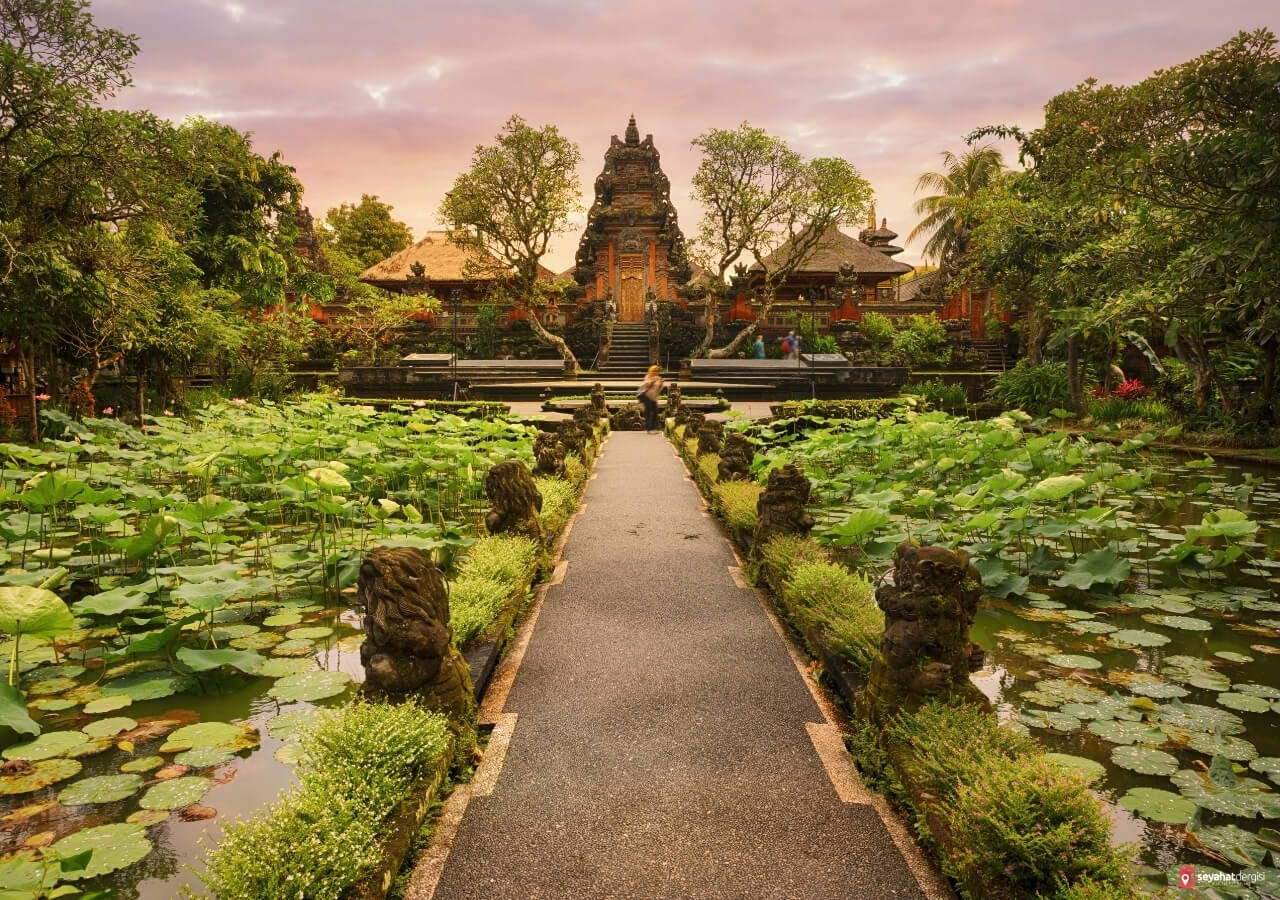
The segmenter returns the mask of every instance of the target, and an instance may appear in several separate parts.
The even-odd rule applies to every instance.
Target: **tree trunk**
[[[136,377],[135,396],[137,411],[138,424],[140,431],[145,432],[144,410],[145,400],[145,364],[140,362],[137,368]]]
[[[29,429],[28,433],[30,441],[35,446],[39,441],[39,424],[36,397],[37,393],[34,348],[18,345],[18,362],[26,384],[30,411]]]
[[[1263,404],[1262,417],[1265,424],[1274,424],[1275,420],[1273,405],[1278,351],[1276,338],[1271,338],[1263,346],[1264,357],[1263,370],[1263,383],[1262,400]]]
[[[703,339],[690,355],[695,358],[703,358],[707,356],[714,340],[714,330],[719,308],[720,294],[718,290],[710,289],[704,296],[704,306],[705,328]]]
[[[1174,351],[1178,359],[1186,365],[1193,379],[1197,406],[1202,407],[1207,402],[1209,389],[1212,381],[1211,363],[1200,341],[1191,342],[1180,333],[1174,343]]]
[[[1067,348],[1068,382],[1070,401],[1073,410],[1077,412],[1083,411],[1083,387],[1080,369],[1080,339],[1078,335],[1072,335],[1068,340]]]
[[[750,323],[738,332],[730,342],[723,347],[711,350],[706,354],[708,358],[720,359],[733,357],[749,337],[758,330],[759,317],[755,322]],[[767,306],[761,316],[767,312]]]
[[[531,328],[535,334],[542,342],[555,348],[560,354],[567,367],[576,372],[579,368],[579,364],[575,356],[563,338],[548,331],[538,318],[535,312],[531,310],[528,318]]]

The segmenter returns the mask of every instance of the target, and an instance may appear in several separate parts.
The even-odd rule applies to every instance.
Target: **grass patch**
[[[559,531],[577,507],[577,487],[566,479],[547,477],[534,479],[543,500],[540,516],[544,531],[554,533]]]
[[[321,720],[303,736],[298,786],[252,818],[227,825],[222,841],[206,855],[207,870],[200,877],[209,891],[221,900],[259,900],[270,897],[305,897],[309,900],[336,900],[379,862],[382,823],[448,749],[449,734],[446,719],[411,702],[388,704],[357,702],[323,714]]]
[[[471,547],[456,568],[457,581],[469,578],[489,578],[512,587],[526,579],[539,551],[535,541],[523,536],[509,535],[493,535],[480,540]]]
[[[804,564],[828,562],[827,551],[811,537],[786,534],[777,534],[763,545],[760,551],[761,562],[775,570],[784,580],[790,578],[793,569]]]
[[[814,626],[821,631],[829,647],[858,671],[867,672],[877,652],[884,627],[884,615],[876,604],[873,585],[862,575],[851,572],[840,564],[822,561],[803,563],[794,567],[783,588],[783,601],[790,615],[803,632]]]
[[[507,605],[514,591],[528,581],[539,554],[539,548],[533,540],[523,536],[493,535],[482,539],[473,545],[457,566],[450,587],[450,624],[455,645],[462,648],[488,631]]]
[[[457,580],[451,584],[449,600],[450,608],[450,626],[455,646],[463,648],[489,629],[503,609],[511,593],[511,586],[491,578],[472,576]]]
[[[764,489],[763,485],[750,481],[730,481],[714,484],[713,489],[717,505],[725,522],[730,528],[754,531],[757,523],[757,502]]]
[[[697,463],[699,472],[708,483],[715,484],[718,479],[718,466],[721,458],[718,454],[708,453],[698,458]]]

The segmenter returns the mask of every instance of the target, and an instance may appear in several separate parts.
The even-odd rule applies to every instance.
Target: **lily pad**
[[[1213,624],[1207,620],[1195,617],[1166,614],[1144,614],[1141,618],[1150,623],[1187,631],[1212,631]]]
[[[1157,647],[1166,645],[1172,641],[1168,636],[1153,632],[1139,629],[1124,629],[1111,632],[1106,639],[1107,643],[1125,648],[1129,646]]]
[[[1234,761],[1245,762],[1254,758],[1258,755],[1256,747],[1251,743],[1239,737],[1200,733],[1192,733],[1188,744],[1190,748],[1210,756],[1221,756]]]
[[[269,616],[263,620],[262,624],[267,627],[285,627],[299,624],[302,620],[302,616],[295,612],[286,612],[284,613],[279,613]]]
[[[1065,668],[1087,669],[1089,670],[1101,668],[1103,663],[1094,657],[1080,654],[1054,654],[1045,660],[1053,665]]]
[[[340,671],[314,671],[287,676],[278,680],[269,691],[269,695],[285,701],[313,701],[342,694],[347,688],[351,680],[350,675]]]
[[[1112,743],[1126,745],[1137,743],[1148,744],[1164,744],[1167,738],[1163,730],[1147,723],[1128,721],[1095,721],[1089,724],[1089,731]]]
[[[142,859],[151,852],[152,844],[145,836],[143,827],[135,824],[117,823],[85,829],[66,837],[52,845],[50,852],[58,858],[66,858],[91,850],[92,854],[85,868],[76,871],[62,872],[60,877],[66,880],[77,880],[94,877],[119,870]]]
[[[1116,632],[1118,628],[1110,623],[1098,620],[1083,620],[1068,622],[1067,627],[1071,630],[1078,633],[1099,634],[1108,634]]]
[[[192,690],[196,683],[189,677],[170,673],[140,672],[107,682],[101,686],[102,693],[107,696],[122,695],[129,697],[133,702],[162,698]]]
[[[159,752],[165,753],[189,750],[198,747],[220,747],[235,751],[255,747],[259,743],[257,732],[252,726],[212,721],[192,724],[180,728],[171,733],[163,745],[159,748]]]
[[[1212,811],[1245,818],[1260,816],[1267,818],[1280,818],[1280,796],[1271,791],[1266,784],[1255,779],[1236,776],[1230,761],[1222,757],[1215,757],[1208,772],[1193,770],[1182,770],[1174,774],[1171,779],[1185,798],[1196,804]]]
[[[72,700],[58,698],[45,698],[30,704],[35,708],[43,712],[59,712],[73,708],[78,705]]]
[[[140,807],[144,809],[175,809],[189,805],[200,800],[212,785],[212,779],[200,776],[184,776],[153,785],[139,800]]]
[[[1246,663],[1254,661],[1254,657],[1245,654],[1232,651],[1215,651],[1214,656],[1228,662],[1237,663]]]
[[[256,652],[234,648],[198,649],[184,647],[177,651],[178,660],[193,672],[203,672],[226,666],[232,667],[244,672],[253,672],[262,659]]]
[[[114,695],[93,700],[85,705],[83,711],[87,714],[93,715],[115,711],[130,706],[133,701],[130,697],[123,695]]]
[[[1131,690],[1137,694],[1156,699],[1173,699],[1187,696],[1190,692],[1178,685],[1167,682],[1153,681],[1151,682],[1143,682],[1131,685]]]
[[[1178,760],[1172,755],[1160,750],[1144,746],[1118,746],[1112,749],[1111,760],[1115,765],[1143,774],[1168,776],[1178,771]]]
[[[126,822],[130,824],[134,824],[146,827],[165,821],[169,815],[168,810],[144,810],[136,810],[126,818]]]
[[[1105,776],[1106,770],[1104,766],[1094,760],[1074,755],[1059,753],[1046,753],[1044,757],[1070,770],[1083,774],[1091,782],[1099,781]]]
[[[126,717],[112,717],[95,721],[84,726],[83,732],[93,738],[108,738],[135,728],[138,724],[136,720]]]
[[[1245,729],[1244,721],[1238,716],[1225,710],[1198,704],[1182,703],[1176,700],[1171,703],[1160,706],[1157,713],[1157,719],[1164,724],[1188,731],[1218,732],[1227,735],[1243,733]]]
[[[43,760],[66,755],[69,751],[88,742],[91,738],[81,731],[55,731],[42,734],[33,740],[8,747],[0,755],[9,760],[23,759],[31,761]]]
[[[328,637],[334,633],[334,628],[323,626],[309,626],[311,627],[296,628],[286,632],[286,638],[293,640],[316,640]]]
[[[247,637],[256,634],[260,631],[259,626],[245,623],[229,624],[213,628],[213,636],[220,644]]]
[[[1273,783],[1280,781],[1280,757],[1258,757],[1249,761],[1248,765],[1251,770],[1264,775],[1270,779]]]
[[[1217,695],[1217,701],[1220,705],[1243,712],[1264,713],[1270,711],[1272,705],[1265,699],[1251,694],[1228,692]]]
[[[237,752],[224,746],[200,746],[177,754],[174,758],[174,763],[192,768],[202,768],[219,765],[234,759]]]
[[[58,795],[59,802],[66,806],[72,806],[99,803],[109,803],[124,799],[136,793],[143,786],[143,778],[136,774],[98,776],[83,779],[62,790]]]
[[[1233,685],[1234,692],[1244,693],[1268,699],[1280,699],[1280,690],[1271,686],[1252,683],[1241,683]]]
[[[1184,797],[1166,790],[1142,787],[1130,789],[1117,801],[1122,807],[1148,820],[1165,823],[1183,825],[1195,814],[1196,804]]]
[[[313,670],[317,667],[314,658],[278,658],[264,659],[255,670],[254,674],[275,678],[280,678]]]
[[[272,737],[281,740],[289,740],[297,736],[320,718],[321,712],[315,708],[308,707],[284,712],[269,720],[266,726],[269,733]]]
[[[29,684],[27,688],[28,696],[45,696],[61,694],[76,687],[77,683],[74,679],[62,676]]]
[[[1046,710],[1024,710],[1020,717],[1021,721],[1029,727],[1038,728],[1044,728],[1064,732],[1074,731],[1082,727],[1079,718],[1059,712]]]
[[[257,651],[269,649],[281,643],[283,639],[280,635],[270,632],[261,632],[233,639],[229,643],[235,649]]]
[[[273,656],[290,657],[298,657],[310,655],[314,652],[314,642],[308,639],[295,639],[282,641],[271,650]]]
[[[153,755],[129,760],[120,766],[120,771],[126,773],[145,773],[159,768],[167,763],[163,757],[157,755]]]
[[[32,763],[30,769],[10,775],[0,776],[0,795],[13,795],[27,793],[38,790],[72,777],[81,771],[83,765],[77,760],[59,758],[37,760]]]
[[[1255,835],[1232,824],[1223,826],[1199,828],[1188,832],[1193,842],[1214,852],[1235,863],[1246,866],[1256,866],[1263,862],[1267,854],[1267,849],[1259,843]]]

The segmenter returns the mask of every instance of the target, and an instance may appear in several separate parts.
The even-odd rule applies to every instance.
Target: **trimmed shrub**
[[[944,801],[950,800],[960,782],[973,780],[995,759],[1014,759],[1034,752],[1039,748],[1033,739],[1001,724],[998,719],[977,706],[931,701],[912,714],[899,716],[887,731],[886,740],[907,750],[911,777],[926,791]]]
[[[226,826],[221,842],[206,855],[206,871],[198,876],[218,900],[258,900],[277,897],[305,897],[309,900],[337,900],[380,860],[382,823],[448,749],[449,734],[446,719],[409,701],[393,704],[358,702],[322,714],[319,723],[303,735],[298,786],[252,817]]]
[[[926,363],[949,363],[951,356],[951,348],[946,329],[934,315],[912,315],[906,328],[897,331],[892,340],[892,352],[904,360],[907,365],[914,368]]]
[[[470,547],[456,569],[456,579],[460,581],[471,578],[488,578],[512,587],[528,578],[539,550],[534,541],[526,537],[510,535],[494,535],[483,538]]]
[[[471,576],[457,580],[450,585],[450,624],[454,644],[462,649],[488,630],[501,612],[511,594],[512,586],[492,578]]]
[[[699,471],[703,478],[709,483],[714,484],[718,479],[718,467],[721,457],[717,454],[708,453],[698,458],[697,463]]]
[[[576,509],[577,503],[577,490],[574,484],[564,479],[551,477],[535,478],[535,483],[543,498],[543,503],[540,516],[544,530],[554,533],[560,529]]]
[[[581,459],[575,454],[568,454],[565,459],[564,479],[571,484],[577,486],[581,486],[585,481],[588,473],[585,465]]]
[[[765,487],[757,482],[749,481],[731,481],[716,483],[713,488],[717,506],[728,527],[754,531],[757,523],[757,502]]]
[[[812,537],[786,534],[777,534],[760,548],[760,560],[778,572],[784,580],[790,577],[793,570],[801,565],[828,562],[828,553]]]
[[[815,626],[821,631],[829,647],[858,671],[867,672],[877,651],[884,628],[884,615],[876,604],[872,584],[862,575],[851,572],[842,565],[825,561],[804,563],[795,567],[783,588],[784,601],[791,615],[802,631]]]
[[[967,399],[967,394],[965,388],[962,384],[945,382],[940,377],[920,382],[904,389],[904,393],[911,394],[919,397],[932,409],[954,409],[965,406]]]
[[[986,764],[973,780],[960,783],[944,812],[950,831],[957,837],[944,864],[962,884],[983,884],[986,897],[1001,898],[1059,897],[1068,895],[1074,885],[1087,879],[1097,885],[1123,885],[1127,876],[1125,853],[1111,845],[1111,827],[1096,798],[1089,792],[1087,776],[1070,770],[1040,754],[1010,758],[976,753],[969,747],[969,756],[986,756]]]
[[[881,314],[874,312],[867,312],[857,329],[861,335],[874,350],[881,351],[887,349],[894,341],[896,329],[891,319]]]

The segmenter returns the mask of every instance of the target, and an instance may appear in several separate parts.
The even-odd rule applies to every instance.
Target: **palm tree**
[[[992,183],[1005,168],[1001,152],[990,144],[969,150],[961,158],[949,151],[942,152],[943,172],[926,172],[918,177],[916,191],[935,190],[937,194],[919,199],[914,206],[914,213],[925,216],[908,235],[908,242],[919,236],[929,236],[923,255],[934,258],[941,266],[964,252],[968,230],[957,218],[957,209],[961,203]]]

